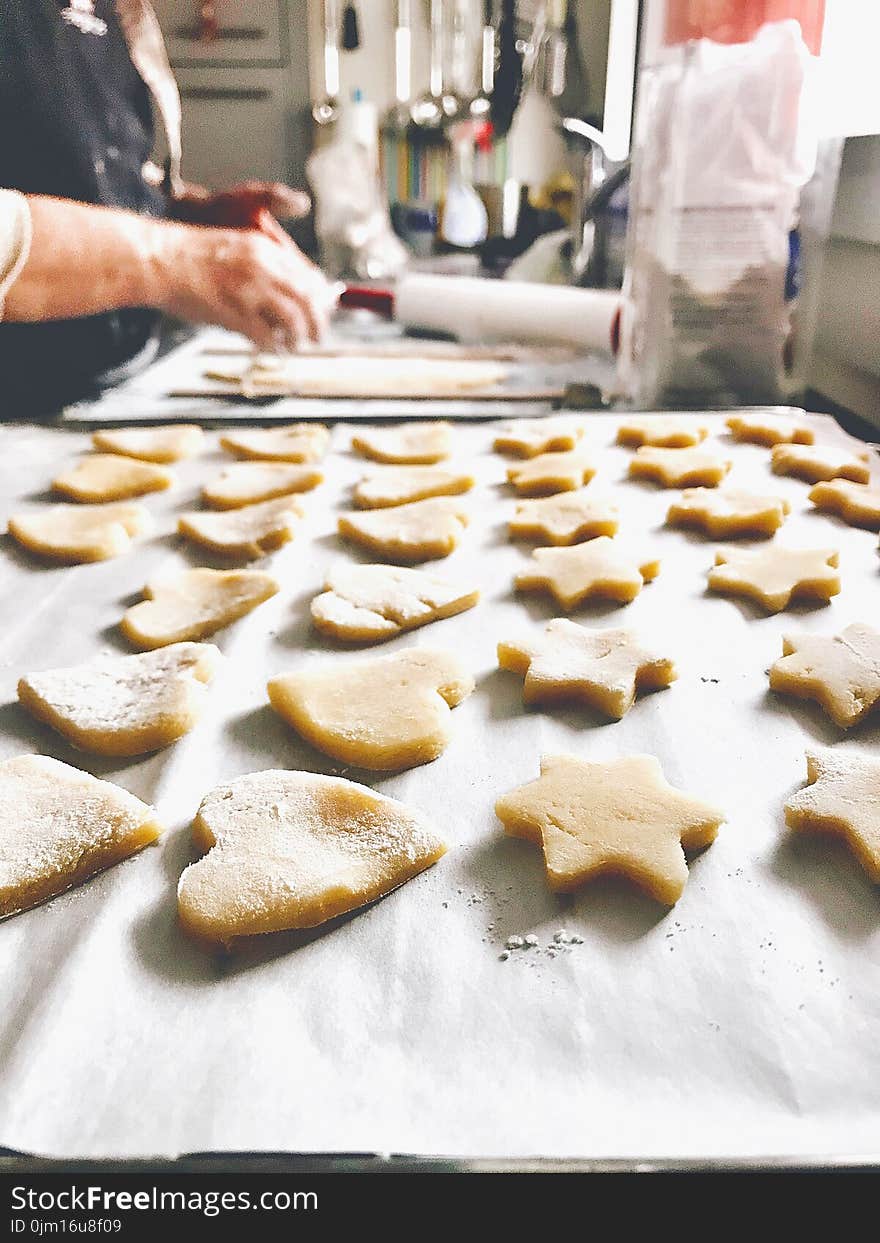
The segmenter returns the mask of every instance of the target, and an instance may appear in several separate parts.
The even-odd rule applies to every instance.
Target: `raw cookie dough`
[[[468,518],[466,510],[454,498],[438,497],[389,508],[370,511],[342,513],[338,520],[338,531],[343,537],[377,555],[395,562],[410,563],[445,558],[457,547]]]
[[[337,568],[328,575],[324,591],[311,602],[311,615],[315,628],[338,639],[354,642],[373,642],[388,639],[400,633],[467,610],[475,606],[479,598],[479,590],[462,588],[426,571],[383,565],[348,566]]]
[[[219,442],[223,449],[237,458],[298,463],[310,463],[318,461],[324,456],[329,443],[329,430],[321,424],[309,422],[277,428],[246,429],[224,433]]]
[[[835,514],[849,525],[873,531],[880,531],[880,489],[843,479],[836,479],[831,481],[821,482],[811,488],[808,498],[818,510]]]
[[[582,450],[576,449],[569,452],[548,452],[533,457],[527,461],[510,466],[507,470],[507,478],[519,494],[526,496],[538,496],[576,490],[587,483],[595,476],[597,468]]]
[[[55,729],[76,747],[99,755],[128,757],[163,749],[187,733],[197,722],[220,658],[219,650],[210,644],[180,643],[155,651],[130,656],[106,657],[88,664],[27,675],[18,682],[18,700],[33,716]]]
[[[515,576],[517,590],[548,591],[565,610],[569,611],[588,598],[597,597],[627,604],[638,595],[644,584],[657,576],[660,566],[658,557],[640,558],[627,551],[617,540],[604,536],[573,547],[537,548],[531,553],[531,567]]]
[[[241,462],[226,467],[217,478],[203,488],[202,497],[206,504],[216,509],[234,509],[292,494],[309,491],[321,483],[324,477],[321,470],[311,466],[266,462]]]
[[[813,444],[815,438],[813,430],[806,421],[783,415],[775,415],[761,412],[752,414],[744,413],[729,416],[726,420],[726,425],[736,440],[758,444],[768,447],[783,443]]]
[[[560,493],[549,497],[525,499],[517,502],[513,518],[509,522],[510,538],[530,539],[553,545],[570,545],[602,535],[613,536],[618,530],[618,507],[607,497],[593,491],[591,486],[577,491]]]
[[[524,675],[523,697],[526,704],[581,701],[614,719],[621,719],[634,703],[637,691],[658,690],[669,686],[677,676],[673,661],[645,648],[632,632],[619,629],[591,631],[563,617],[548,622],[542,637],[518,642],[500,641],[497,650],[499,667]]]
[[[859,753],[831,749],[806,753],[808,785],[785,803],[785,822],[793,830],[828,833],[842,836],[863,867],[873,884],[880,883],[880,759]]]
[[[865,485],[870,482],[869,453],[863,452],[855,454],[827,445],[804,446],[793,444],[779,444],[771,450],[771,470],[776,474],[795,477],[809,483],[815,483],[843,477]]]
[[[0,883],[0,919],[20,913],[83,882],[97,872],[109,868],[156,840],[163,831],[152,809],[125,790],[46,756],[23,755],[0,762],[0,806],[4,810],[0,826],[0,857],[4,861]]]
[[[445,750],[451,738],[450,712],[474,690],[474,680],[453,654],[425,649],[410,649],[393,655],[355,663],[336,663],[272,678],[267,687],[272,706],[310,744],[336,760],[373,771],[397,771],[434,760]]]
[[[474,476],[467,472],[425,465],[419,466],[381,466],[365,476],[356,486],[353,494],[356,505],[367,509],[393,507],[433,497],[458,495],[469,491],[474,485]]]
[[[787,548],[774,543],[757,550],[733,548],[716,552],[715,567],[708,572],[708,589],[724,594],[739,595],[755,600],[771,613],[782,611],[794,599],[826,603],[842,589],[838,570],[839,557],[836,550]]]
[[[204,568],[185,570],[175,576],[146,585],[143,592],[145,599],[127,610],[119,626],[130,642],[142,649],[153,649],[184,641],[205,638],[247,614],[278,591],[278,583],[266,573],[241,570],[222,571]]]
[[[194,843],[207,854],[182,872],[178,887],[178,912],[185,931],[201,940],[227,946],[237,938],[292,929],[312,928],[383,897],[436,862],[447,851],[444,843],[417,813],[395,800],[345,779],[303,772],[275,770],[249,774],[212,790],[202,801],[193,826]]]
[[[30,551],[44,557],[67,563],[95,562],[115,557],[127,551],[134,537],[149,533],[153,528],[153,520],[143,504],[125,502],[102,505],[76,505],[58,504],[10,517],[7,531],[18,543]]]
[[[700,447],[692,448],[658,448],[646,446],[637,449],[629,464],[629,476],[633,478],[644,478],[658,483],[667,488],[695,486],[713,487],[719,485],[731,467],[731,462],[722,458],[710,449]]]
[[[700,529],[712,538],[721,539],[742,536],[771,536],[780,527],[791,508],[789,501],[778,497],[757,495],[736,489],[720,488],[696,488],[683,491],[679,499],[671,504],[666,517],[667,525]]]
[[[696,446],[708,436],[708,427],[698,421],[697,416],[649,415],[626,417],[619,425],[616,438],[618,444],[637,448],[644,445],[654,447],[677,448]]]
[[[198,425],[175,424],[161,427],[128,428],[115,430],[101,430],[92,434],[92,442],[98,450],[158,464],[169,464],[192,456],[200,450],[205,435]]]
[[[293,538],[296,521],[304,515],[301,505],[292,497],[282,497],[256,504],[225,511],[195,511],[182,514],[178,523],[179,533],[195,544],[224,556],[258,558],[281,547]]]
[[[548,884],[556,892],[567,892],[602,874],[625,875],[659,901],[671,905],[679,899],[689,876],[683,849],[698,850],[713,842],[725,816],[712,807],[682,793],[666,782],[657,758],[645,755],[626,757],[603,763],[590,763],[571,756],[543,756],[540,778],[510,792],[496,802],[496,813],[508,834],[542,845]]]
[[[817,702],[840,728],[847,729],[861,722],[880,703],[880,631],[861,622],[846,627],[840,634],[828,636],[805,633],[783,637],[783,655],[769,669],[769,683],[772,690]]]
[[[80,502],[89,503],[101,503],[135,498],[152,492],[166,490],[174,483],[175,477],[172,472],[160,466],[115,454],[95,454],[85,455],[76,465],[53,480],[52,487],[55,492]]]
[[[583,423],[568,418],[544,417],[509,420],[499,429],[492,445],[496,451],[529,459],[548,452],[561,452],[573,450],[584,433]]]
[[[362,456],[378,462],[393,464],[434,464],[448,457],[451,450],[451,425],[445,421],[396,424],[390,427],[368,428],[353,434],[351,443],[354,450]]]

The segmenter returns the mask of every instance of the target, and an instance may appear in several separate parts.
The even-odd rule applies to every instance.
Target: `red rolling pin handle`
[[[366,309],[386,318],[393,319],[394,315],[394,295],[392,291],[358,286],[346,286],[339,298],[339,306],[351,309]]]

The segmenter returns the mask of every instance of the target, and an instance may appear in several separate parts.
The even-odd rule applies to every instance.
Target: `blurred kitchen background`
[[[716,32],[687,27],[688,13],[713,6],[631,0],[204,0],[154,0],[181,90],[184,118],[184,176],[214,187],[255,176],[312,186],[320,210],[299,229],[298,239],[313,248],[319,240],[326,263],[344,276],[372,282],[393,279],[403,264],[611,289],[623,281],[630,188],[628,177],[634,107],[652,81],[645,73],[672,20],[683,22],[680,38]],[[820,173],[802,194],[800,250],[810,270],[800,332],[811,337],[800,382],[835,404],[877,422],[880,405],[880,91],[876,87],[876,49],[880,44],[880,4],[864,0],[718,0],[715,11],[733,10],[739,23],[757,11],[765,22],[797,17],[812,53],[821,34],[817,117],[810,119]],[[378,200],[365,202],[347,154],[357,145]],[[340,238],[339,218],[361,221],[357,238]],[[672,115],[667,143],[691,142]],[[359,251],[363,234],[388,232]],[[350,179],[353,199],[337,190]]]

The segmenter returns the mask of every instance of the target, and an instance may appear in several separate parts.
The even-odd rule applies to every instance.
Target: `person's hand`
[[[256,229],[194,228],[190,226],[165,226],[168,241],[159,257],[156,304],[169,313],[194,322],[215,323],[248,336],[259,348],[278,351],[292,351],[300,341],[320,339],[336,297],[336,290],[272,220],[283,241]]]
[[[201,187],[188,186],[184,193],[170,202],[170,213],[173,218],[184,222],[228,228],[247,228],[260,227],[258,221],[264,213],[276,220],[295,219],[307,215],[311,205],[309,195],[280,183],[253,180],[233,186],[222,192],[212,193]]]

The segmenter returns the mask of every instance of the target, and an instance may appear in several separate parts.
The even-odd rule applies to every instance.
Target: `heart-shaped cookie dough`
[[[400,424],[385,428],[366,428],[352,435],[352,448],[362,456],[378,462],[394,464],[433,464],[448,457],[451,449],[451,425],[444,421]]]
[[[0,919],[22,912],[87,880],[90,876],[119,862],[156,840],[163,830],[151,808],[125,790],[51,758],[39,755],[22,755],[0,763],[0,805],[4,810],[0,825]]]
[[[85,455],[76,465],[53,480],[52,487],[54,491],[75,501],[87,503],[99,503],[124,500],[167,489],[175,482],[175,475],[164,467],[114,454],[94,454]]]
[[[209,644],[181,643],[145,653],[128,656],[103,658],[88,664],[27,675],[18,682],[18,699],[33,716],[51,726],[78,748],[101,755],[126,757],[148,753],[166,747],[188,732],[198,720],[220,656],[218,649]]]
[[[342,513],[338,520],[338,533],[348,540],[387,560],[404,563],[414,563],[447,557],[457,546],[468,519],[467,512],[457,500],[447,497],[436,497],[394,507],[370,511]]]
[[[316,629],[335,638],[351,642],[373,642],[388,639],[400,633],[453,615],[473,607],[479,599],[479,590],[462,588],[426,571],[385,565],[345,566],[332,571],[325,582],[325,590],[311,602],[311,616]]]
[[[176,424],[160,427],[129,428],[114,430],[101,430],[93,433],[92,440],[95,447],[103,452],[117,454],[153,463],[168,464],[193,456],[201,448],[204,438],[203,430],[197,425]]]
[[[425,465],[411,466],[384,466],[376,468],[356,485],[353,495],[355,503],[360,507],[368,509],[393,507],[437,496],[453,496],[469,491],[475,483],[474,476],[467,472],[444,467]]]
[[[292,494],[310,491],[323,481],[323,473],[318,467],[277,462],[239,462],[224,468],[220,475],[203,488],[202,497],[205,503],[213,508],[222,510],[235,509]]]
[[[193,826],[194,841],[207,854],[182,872],[178,888],[178,910],[185,931],[206,942],[228,946],[238,938],[291,929],[311,928],[383,897],[436,862],[446,852],[446,845],[421,817],[401,803],[348,780],[298,771],[266,771],[243,776],[210,792],[202,802]]]
[[[301,505],[292,497],[282,497],[264,502],[225,511],[195,511],[182,514],[178,522],[178,532],[192,543],[225,557],[258,558],[281,547],[293,538],[296,521],[304,515]]]
[[[131,643],[143,649],[152,649],[183,641],[203,639],[240,618],[277,593],[279,587],[275,579],[264,573],[242,570],[223,571],[197,567],[144,587],[145,600],[127,609],[119,626]]]
[[[329,443],[329,433],[327,428],[321,424],[308,422],[277,428],[244,429],[227,433],[220,438],[221,447],[235,457],[254,460],[308,463],[319,461],[324,455]]]
[[[305,740],[334,759],[372,771],[397,771],[434,760],[444,751],[450,739],[450,711],[472,692],[475,682],[457,658],[445,652],[411,648],[391,656],[361,662],[320,667],[284,675],[270,681],[267,688],[272,706]]]
[[[152,518],[144,506],[137,503],[116,503],[103,505],[54,505],[11,517],[8,526],[9,534],[24,548],[43,557],[66,563],[88,563],[112,558],[127,551],[134,537],[149,533],[153,528]]]

